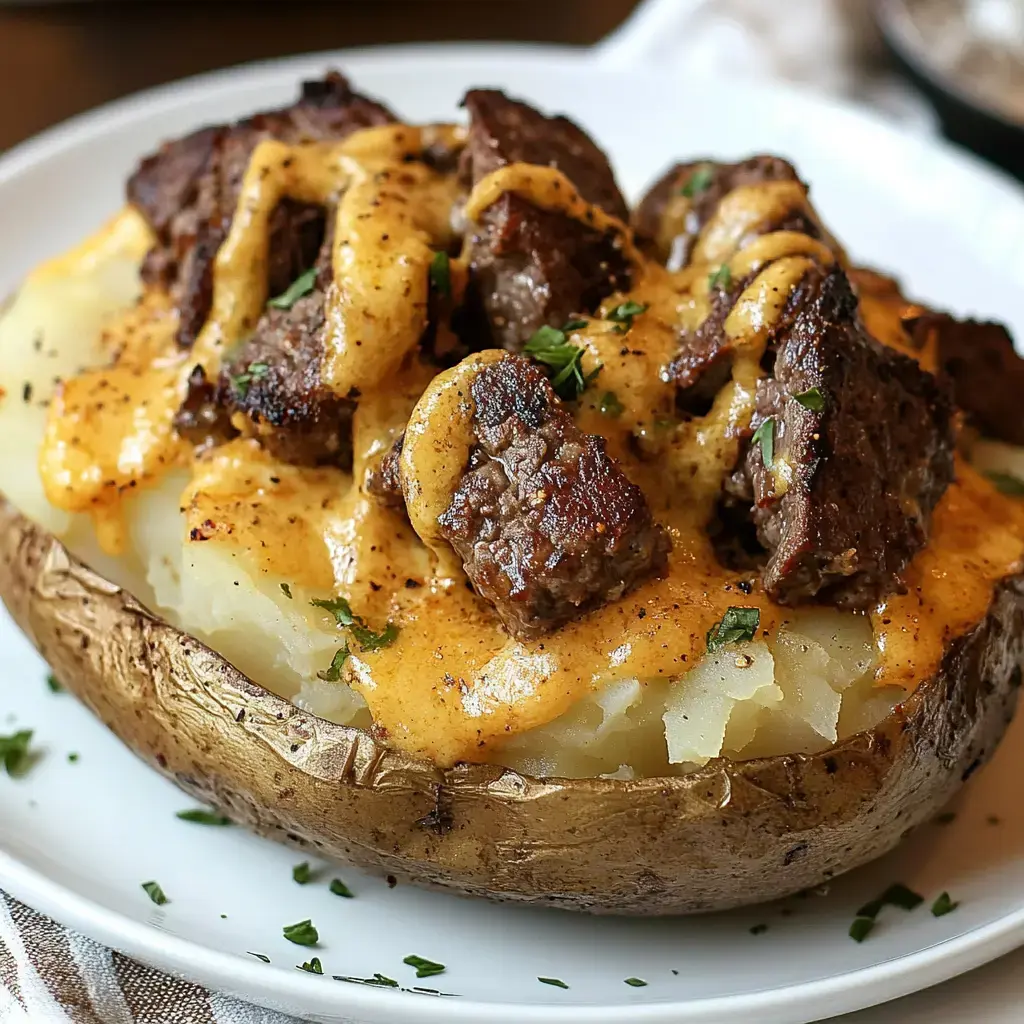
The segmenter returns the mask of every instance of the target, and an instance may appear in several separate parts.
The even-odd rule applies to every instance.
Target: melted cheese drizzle
[[[266,224],[283,196],[323,203],[338,199],[324,373],[338,393],[361,392],[354,422],[354,472],[303,469],[274,462],[252,439],[232,442],[198,459],[182,502],[193,543],[229,543],[248,555],[254,570],[323,596],[341,592],[374,629],[393,619],[402,629],[392,646],[348,659],[349,677],[392,744],[445,765],[464,759],[499,759],[504,740],[558,717],[590,689],[617,679],[661,680],[680,676],[704,654],[706,633],[730,605],[757,606],[766,633],[786,616],[743,574],[722,570],[704,530],[750,419],[768,333],[809,268],[843,258],[833,246],[787,230],[750,238],[751,231],[807,204],[803,186],[779,181],[735,190],[696,239],[698,262],[674,274],[641,258],[625,225],[586,203],[559,171],[522,165],[504,167],[476,185],[465,207],[472,221],[508,191],[614,236],[635,271],[630,293],[608,297],[603,312],[628,299],[648,306],[625,335],[598,317],[572,333],[587,372],[603,367],[595,384],[582,396],[576,419],[582,429],[606,436],[609,451],[641,488],[674,541],[667,574],[536,642],[511,641],[487,606],[463,585],[462,571],[436,529],[472,447],[470,377],[480,366],[505,355],[483,351],[437,377],[413,355],[424,324],[428,267],[434,248],[445,246],[455,182],[406,159],[423,144],[419,129],[394,126],[361,132],[340,145],[295,147],[263,142],[252,157],[228,240],[216,257],[213,314],[185,360],[170,347],[174,324],[165,302],[151,297],[124,321],[122,362],[69,381],[53,406],[40,464],[51,502],[63,508],[116,507],[125,482],[142,481],[180,454],[166,418],[180,396],[181,375],[198,362],[216,370],[222,351],[250,331],[266,300]],[[1019,568],[1024,552],[1024,511],[963,465],[936,512],[931,542],[907,570],[908,594],[893,597],[872,616],[881,655],[879,682],[910,687],[936,670],[948,639],[971,628],[985,614],[993,582]],[[732,377],[705,416],[677,422],[674,387],[660,371],[675,354],[677,330],[697,327],[710,309],[709,275],[725,261],[735,281],[750,279],[724,325],[733,352]],[[361,487],[364,473],[409,421],[401,464],[410,521],[368,499]],[[863,289],[872,330],[890,345],[905,342],[895,306]],[[111,417],[101,393],[114,386],[126,410]],[[612,418],[600,410],[603,394],[613,392],[623,410]],[[454,262],[453,281],[464,281],[463,269]]]

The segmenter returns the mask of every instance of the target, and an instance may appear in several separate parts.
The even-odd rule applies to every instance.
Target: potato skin
[[[137,754],[185,790],[259,833],[410,883],[437,886],[465,894],[594,912],[640,915],[704,912],[773,899],[824,881],[888,851],[910,827],[929,819],[994,750],[1014,712],[1024,659],[1024,575],[1010,576],[997,586],[987,615],[971,632],[950,644],[941,668],[874,730],[856,735],[822,753],[733,762],[717,760],[687,777],[631,780],[538,780],[492,765],[460,765],[447,771],[378,744],[368,733],[320,720],[259,687],[202,643],[170,626],[72,557],[52,536],[2,501],[0,508],[0,594],[13,616],[66,685]]]

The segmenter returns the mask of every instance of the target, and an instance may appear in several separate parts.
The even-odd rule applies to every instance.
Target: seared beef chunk
[[[465,476],[439,522],[445,537],[454,546],[477,593],[492,602],[510,634],[520,638],[537,637],[606,602],[616,600],[640,580],[663,569],[671,541],[652,517],[642,491],[629,481],[606,452],[604,438],[580,432],[540,369],[522,357],[509,357],[484,367],[470,384],[475,410],[473,425],[477,441]]]
[[[742,467],[752,488],[758,537],[771,554],[763,572],[764,587],[773,599],[784,604],[813,599],[852,609],[865,609],[898,586],[898,575],[926,542],[932,511],[953,477],[953,402],[942,381],[921,369],[916,361],[872,340],[858,321],[857,302],[843,273],[837,268],[822,279],[789,328],[776,335],[774,373],[759,381],[752,429],[756,431]]]
[[[705,160],[676,164],[651,187],[635,211],[633,221],[638,235],[652,255],[674,269],[679,269],[689,262],[693,247],[701,231],[711,218],[724,197],[736,188],[772,181],[800,181],[791,163],[777,157],[762,154],[732,165]],[[774,223],[758,228],[757,235],[780,230],[794,230],[816,237],[821,234],[820,227],[806,210],[796,210]],[[683,217],[672,219],[671,199],[681,194],[687,196],[690,204]]]
[[[301,99],[286,109],[256,115],[233,126],[207,128],[167,144],[143,161],[128,183],[128,197],[148,219],[159,240],[142,268],[144,279],[168,287],[180,312],[179,343],[191,345],[210,311],[213,260],[228,231],[249,158],[260,140],[273,138],[289,143],[342,139],[357,129],[393,122],[393,115],[384,107],[351,91],[346,78],[332,71],[325,80],[304,83]],[[323,212],[318,208],[286,199],[272,216],[270,236],[270,294],[282,292],[295,277],[313,264],[323,233]]]
[[[318,273],[313,290],[286,309],[267,306],[253,334],[222,370],[218,392],[218,401],[232,412],[245,414],[251,424],[251,430],[278,459],[294,464],[308,465],[331,464],[347,466],[351,463],[351,418],[357,395],[341,398],[323,384],[321,374],[325,320],[324,298],[331,276],[331,231],[327,235],[317,262]]]
[[[712,296],[709,314],[693,333],[681,332],[679,352],[664,371],[678,385],[677,406],[681,414],[702,415],[707,412],[715,396],[728,380],[731,372],[734,339],[726,336],[724,324],[735,303],[755,275],[729,283],[728,287],[717,288]],[[774,333],[778,334],[786,329],[821,283],[820,271],[806,275],[792,292],[778,319]]]
[[[1024,393],[1024,360],[1015,351],[1012,339],[1004,326],[993,322],[961,321],[945,314],[932,313],[905,322],[913,341],[919,347],[934,346],[938,366],[951,378],[957,405],[968,414],[969,419],[984,435],[1016,445],[1024,445],[1024,409],[1021,404]]]
[[[404,432],[384,454],[377,465],[368,469],[365,481],[365,490],[383,504],[389,507],[404,507],[404,499],[400,475],[400,460],[403,448]]]
[[[629,266],[610,237],[560,213],[540,209],[521,197],[507,193],[483,213],[482,223],[469,226],[468,251],[471,275],[467,306],[470,332],[492,334],[495,343],[512,351],[520,351],[532,334],[544,324],[559,327],[575,314],[593,311],[604,297],[629,285]],[[515,161],[556,167],[568,177],[583,198],[624,220],[628,213],[606,157],[580,128],[564,117],[549,117],[496,91],[472,90],[463,101],[470,114],[470,131],[461,169],[468,185],[474,185],[492,172]]]

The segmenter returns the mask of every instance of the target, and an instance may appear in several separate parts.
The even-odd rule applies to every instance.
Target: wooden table
[[[623,20],[637,0],[348,0],[314,3],[292,0],[273,2],[136,2],[130,3],[87,2],[0,7],[0,151],[69,116],[133,91],[196,73],[251,60],[325,49],[411,41],[508,40],[587,44],[595,42]]]

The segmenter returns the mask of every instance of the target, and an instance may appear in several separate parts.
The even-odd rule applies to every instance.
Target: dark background
[[[461,40],[538,41],[578,44],[593,44],[626,18],[637,0],[376,0],[319,2],[150,2],[139,0],[133,3],[88,2],[0,7],[0,151],[69,116],[134,91],[204,71],[248,61],[318,50],[399,42]]]

